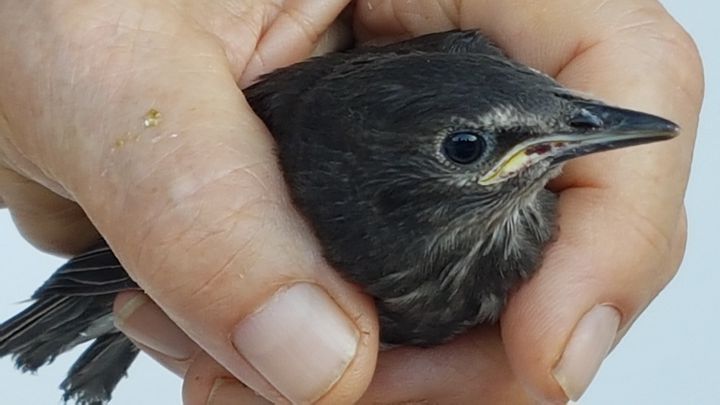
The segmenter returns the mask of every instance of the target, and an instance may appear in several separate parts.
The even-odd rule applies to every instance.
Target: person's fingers
[[[209,4],[212,10],[203,9],[197,21],[223,41],[233,70],[241,70],[236,73],[239,80],[245,65],[244,59],[270,60],[271,65],[243,77],[246,83],[253,81],[257,76],[290,61],[300,59],[311,51],[315,54],[322,54],[348,46],[352,41],[352,35],[347,18],[337,18],[322,32],[317,35],[305,35],[300,39],[305,41],[301,47],[293,47],[294,54],[282,53],[284,60],[276,62],[272,55],[278,51],[272,41],[264,41],[261,48],[247,39],[249,33],[271,29],[282,34],[297,30],[302,22],[301,15],[311,20],[306,23],[317,27],[317,31],[322,31],[333,13],[344,6],[344,1],[328,2],[332,7],[319,8],[324,12],[319,17],[310,10],[305,9],[307,3],[292,3],[287,10],[280,4],[259,2],[238,9],[232,9],[239,3],[218,1]],[[79,253],[97,240],[99,235],[78,205],[10,169],[1,169],[0,176],[0,201],[0,207],[8,207],[18,228],[25,238],[38,248],[48,252],[70,255]],[[264,54],[267,46],[270,57],[250,56],[255,53]],[[271,27],[262,27],[264,21],[272,22]],[[280,20],[275,20],[277,13],[286,16]],[[264,14],[264,18],[257,18],[252,14]],[[255,24],[238,24],[238,20]],[[212,14],[224,9],[226,13]]]
[[[679,221],[700,105],[702,76],[694,46],[681,29],[653,2],[621,3],[608,5],[590,18],[577,17],[575,31],[600,30],[592,21],[615,21],[615,33],[574,55],[558,74],[558,79],[571,87],[594,94],[613,103],[665,116],[679,123],[684,130],[679,139],[667,143],[602,155],[569,165],[562,181],[558,240],[547,254],[543,268],[512,300],[503,319],[503,333],[511,363],[520,376],[542,396],[560,399],[564,393],[555,391],[554,384],[559,383],[567,398],[578,399],[586,389],[619,332],[644,309],[677,271],[685,236],[684,224]],[[526,367],[527,364],[542,364],[542,367]],[[555,381],[548,377],[551,368]]]
[[[140,348],[168,369],[183,377],[192,359],[201,349],[145,294],[139,291],[119,294],[115,301],[114,308],[114,322],[117,327]]]
[[[355,14],[364,28],[358,31],[367,38],[411,35],[452,28],[479,28],[515,58],[557,77],[563,84],[613,103],[661,115],[679,123],[684,130],[678,139],[661,144],[616,151],[582,159],[568,165],[563,176],[552,187],[561,192],[558,241],[548,250],[542,270],[511,299],[501,322],[510,363],[519,378],[540,397],[559,401],[580,396],[609,348],[676,271],[683,249],[685,235],[682,204],[703,90],[701,65],[693,42],[657,2],[648,0],[595,2],[559,0],[544,2],[542,7],[531,7],[521,1],[483,1],[471,2],[449,1],[421,2],[359,1]],[[438,9],[444,13],[434,18]]]
[[[317,56],[326,54],[332,52],[350,48],[355,42],[355,38],[352,26],[352,6],[347,6],[343,12],[328,28],[321,36],[315,44],[314,48],[310,56]]]
[[[565,396],[578,400],[591,381],[611,347],[617,343],[632,322],[671,278],[679,264],[684,244],[684,232],[679,229],[672,243],[671,251],[657,251],[643,236],[633,232],[632,224],[635,219],[619,216],[609,218],[587,214],[603,208],[573,193],[561,202],[563,213],[560,226],[562,232],[573,237],[560,237],[557,243],[548,251],[541,271],[513,297],[502,320],[503,336],[511,363],[519,376],[540,396],[561,401]],[[602,232],[610,232],[616,238],[601,238]],[[592,247],[587,244],[600,243],[601,247]],[[618,238],[615,229],[624,236]],[[652,244],[663,243],[655,239]],[[558,390],[556,384],[560,384],[562,391]]]
[[[625,287],[613,289],[593,286],[586,289],[604,298],[607,296],[608,303],[602,303],[589,309],[578,322],[568,339],[561,356],[554,365],[553,374],[569,397],[579,397],[589,385],[604,358],[625,334],[643,310],[675,274],[682,260],[686,241],[686,223],[684,210],[678,222],[678,229],[670,243],[670,253],[666,252],[657,267],[649,270],[658,272],[654,283],[648,283],[647,277],[643,280],[634,280],[632,275],[628,275],[627,280],[608,280],[607,284],[628,282]],[[603,283],[602,275],[593,282]],[[583,302],[583,300],[575,298],[569,301]],[[628,291],[639,288],[639,292]],[[618,307],[626,310],[620,313]],[[640,278],[645,269],[641,268]],[[548,285],[548,289],[557,287]],[[620,306],[612,301],[620,302]],[[623,298],[627,302],[621,302]]]
[[[198,405],[234,405],[238,404],[249,405],[270,405],[271,403],[234,379],[217,379],[214,384],[209,394],[207,402],[198,403]]]
[[[516,379],[508,364],[497,327],[487,327],[474,330],[445,345],[430,350],[416,347],[401,347],[382,353],[378,361],[377,370],[370,387],[361,400],[361,404],[425,403],[438,404],[452,404],[475,403],[481,398],[483,403],[494,404],[509,404],[518,405],[535,403]]]
[[[241,88],[245,87],[255,81],[260,75],[303,59],[315,52],[325,52],[348,46],[353,41],[347,18],[338,18],[350,0],[328,0],[306,1],[302,0],[250,1],[243,2],[220,0],[212,2],[193,2],[189,4],[193,18],[205,29],[214,34],[221,42],[230,63],[231,69]],[[259,38],[254,44],[247,38]]]
[[[354,17],[356,22],[354,26],[357,39],[363,42],[384,43],[412,37],[423,34],[461,28],[477,28],[475,27],[465,27],[461,20],[460,2],[452,1],[409,1],[403,2],[392,0],[358,0],[354,10]]]
[[[378,327],[372,301],[328,267],[304,222],[292,208],[274,155],[272,138],[261,121],[252,112],[236,84],[225,51],[214,36],[197,34],[198,27],[180,16],[176,8],[155,1],[132,13],[124,3],[90,2],[83,5],[83,13],[70,13],[48,4],[32,23],[37,25],[31,35],[59,42],[58,50],[0,46],[7,63],[0,67],[0,73],[12,66],[3,84],[24,82],[30,89],[0,91],[0,103],[14,142],[9,151],[41,166],[48,187],[58,187],[83,208],[125,267],[146,293],[194,342],[247,385],[273,401],[343,403],[359,398],[371,379],[377,353]],[[42,73],[36,58],[43,57]]]
[[[23,237],[39,249],[49,252],[70,255],[79,253],[98,240],[99,235],[82,210],[77,204],[56,194],[45,187],[9,169],[0,167],[0,195],[5,206],[10,210],[13,220]]]
[[[212,358],[204,354],[200,354],[193,361],[187,372],[183,387],[183,405],[232,405],[236,404],[265,405],[272,403],[259,395],[239,381],[234,378],[219,364]]]
[[[370,388],[358,403],[364,404],[397,403],[411,401],[422,401],[441,404],[466,403],[482,398],[489,403],[524,404],[533,402],[515,378],[507,363],[498,328],[482,328],[465,335],[449,344],[434,350],[408,347],[395,349],[382,353]],[[164,366],[185,379],[183,391],[187,404],[226,403],[237,396],[236,403],[246,403],[239,399],[261,401],[254,392],[232,377],[226,369],[203,353],[148,297],[139,292],[122,293],[115,302],[116,325],[145,352]]]
[[[436,350],[408,347],[393,349],[382,354],[370,388],[357,403],[362,404],[386,404],[413,403],[449,404],[474,403],[481,397],[484,403],[510,404],[517,405],[535,403],[519,384],[507,364],[497,328],[484,328],[463,336],[455,341]],[[186,405],[199,404],[252,403],[260,400],[252,391],[236,380],[220,365],[205,355],[200,354],[193,359],[186,374],[183,394]]]
[[[267,27],[263,33],[256,49],[251,58],[248,62],[239,82],[242,87],[252,82],[258,75],[290,64],[308,56],[322,39],[325,31],[338,17],[349,1],[323,0],[310,1],[298,0],[284,0],[281,7],[277,9],[278,14],[272,18],[273,23]],[[300,38],[295,47],[288,47],[287,38]]]
[[[144,293],[137,291],[120,293],[114,302],[114,321],[116,326],[140,349],[164,367],[184,379],[183,394],[185,404],[261,403],[270,403],[231,375],[232,374],[201,349]]]
[[[301,220],[294,215],[285,195],[284,185],[275,164],[270,137],[237,92],[233,92],[233,77],[212,73],[203,79],[198,73],[202,66],[179,68],[194,72],[192,79],[176,78],[165,83],[171,87],[156,92],[171,92],[176,83],[192,81],[202,88],[187,83],[184,90],[190,97],[175,96],[172,103],[156,99],[154,105],[163,114],[163,124],[141,131],[148,138],[162,139],[154,144],[146,141],[121,146],[108,156],[111,168],[100,183],[83,184],[86,177],[68,185],[131,274],[174,321],[195,341],[241,380],[274,401],[309,402],[325,397],[329,403],[359,396],[370,377],[376,352],[377,331],[371,302],[340,279],[321,259],[317,248]],[[137,86],[159,86],[159,80],[154,78]],[[121,201],[108,197],[113,194],[124,195]],[[105,189],[106,193],[82,191]],[[117,124],[132,128],[132,123]]]

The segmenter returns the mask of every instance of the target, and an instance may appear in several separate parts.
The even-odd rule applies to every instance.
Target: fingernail
[[[116,326],[131,339],[172,359],[182,361],[189,359],[194,353],[196,346],[194,342],[172,322],[162,310],[144,294],[138,293],[124,303],[118,303],[120,309],[116,311],[114,321]]]
[[[247,405],[269,405],[271,403],[248,388],[241,383],[235,380],[227,378],[220,378],[215,381],[208,398],[207,405],[236,405],[240,404]]]
[[[598,305],[588,312],[578,323],[569,341],[561,358],[553,370],[553,374],[556,380],[570,400],[577,401],[585,391],[598,371],[601,364],[609,352],[615,340],[622,316],[614,307],[607,305]]]
[[[342,375],[356,353],[359,337],[357,328],[324,290],[314,284],[300,283],[277,292],[264,306],[241,322],[234,331],[232,337],[233,344],[243,357],[283,395],[292,402],[313,402],[326,393]]]

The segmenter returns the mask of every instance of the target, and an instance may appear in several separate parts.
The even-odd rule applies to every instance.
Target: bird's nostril
[[[568,122],[573,128],[589,130],[590,129],[597,129],[603,127],[603,121],[601,118],[585,109],[582,109],[572,117]]]

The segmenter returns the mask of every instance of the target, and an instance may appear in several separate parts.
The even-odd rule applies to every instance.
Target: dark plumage
[[[671,138],[678,130],[671,122],[646,114],[612,107],[574,95],[547,76],[508,59],[475,31],[434,34],[385,47],[363,48],[316,58],[274,72],[244,92],[252,106],[276,138],[278,157],[295,206],[310,224],[330,264],[375,297],[381,319],[381,340],[387,344],[437,345],[475,324],[497,320],[510,288],[531,275],[540,263],[542,250],[554,233],[555,195],[543,188],[548,180],[559,173],[560,164],[567,159],[593,152]],[[63,265],[33,297],[36,301],[22,313],[0,326],[0,355],[13,355],[22,370],[35,370],[69,348],[85,340],[99,338],[72,369],[62,387],[67,396],[82,404],[104,403],[138,351],[112,326],[111,305],[116,291],[136,288],[105,244]]]

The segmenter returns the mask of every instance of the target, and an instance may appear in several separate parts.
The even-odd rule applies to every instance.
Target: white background
[[[720,139],[715,132],[720,126],[720,99],[717,91],[720,84],[720,28],[720,3],[709,0],[663,0],[671,13],[689,30],[698,43],[705,61],[707,92],[687,199],[689,218],[689,240],[686,258],[679,274],[665,291],[651,305],[608,359],[581,404],[720,404],[720,273],[717,268],[720,245]],[[4,282],[0,283],[0,319],[6,319],[22,308],[21,304],[62,261],[36,251],[21,239],[5,211],[0,211],[0,252]],[[0,403],[10,405],[60,403],[60,391],[56,388],[75,356],[64,356],[49,367],[42,369],[38,375],[23,375],[14,370],[9,359],[0,359]],[[141,355],[130,371],[130,378],[122,381],[115,393],[114,405],[181,404],[180,380]]]

